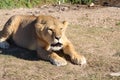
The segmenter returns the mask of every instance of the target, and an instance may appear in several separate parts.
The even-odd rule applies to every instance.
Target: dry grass
[[[56,13],[55,11],[56,16],[61,17],[59,16],[63,17],[66,15],[67,19],[72,21],[73,17],[77,20],[77,23],[73,24],[69,24],[71,25],[67,28],[66,36],[67,34],[68,37],[73,43],[75,47],[78,52],[85,55],[87,59],[88,63],[86,67],[82,67],[78,65],[75,65],[68,61],[68,65],[61,67],[57,67],[46,61],[40,60],[36,56],[35,52],[28,51],[26,50],[13,47],[7,50],[0,50],[3,51],[0,55],[0,80],[120,80],[120,76],[116,77],[117,76],[110,76],[109,74],[113,72],[120,72],[120,24],[120,20],[116,15],[116,14],[120,15],[120,13],[118,13],[118,9],[115,8],[116,10],[117,11],[113,10],[115,14],[112,13],[108,14],[108,12],[104,12],[105,16],[107,14],[107,18],[103,18],[102,13],[100,16],[101,10],[105,11],[105,9],[101,9],[100,11],[97,10],[95,14],[91,14],[91,10],[86,10],[82,9],[84,13],[85,14],[89,14],[87,17],[84,15],[80,17],[80,16],[76,18],[77,17],[71,16],[69,18],[66,14],[70,13],[71,14],[73,12],[66,12],[60,13],[60,15],[56,14],[57,12]],[[12,14],[6,16],[2,16],[0,17],[1,23],[5,23],[5,22],[8,18],[5,17],[10,17],[11,15]],[[97,17],[93,18],[93,15],[99,16],[100,14],[99,20]],[[16,12],[13,14],[18,14],[20,10],[19,11],[11,10]],[[105,8],[109,11],[113,11],[112,10],[113,8],[107,9],[109,8]],[[4,10],[2,14],[1,12],[0,15],[6,14],[6,10],[4,13]],[[103,20],[105,20],[105,24],[102,24]],[[51,15],[54,15],[54,13],[48,13]],[[98,23],[93,22],[95,21],[98,20]],[[95,12],[96,9],[91,9]],[[108,17],[113,14],[113,17]],[[79,13],[80,15],[83,13]],[[95,24],[91,24],[91,23],[95,23]],[[110,27],[113,26],[114,24],[114,27]],[[0,25],[4,25],[2,24],[0,24]],[[73,13],[75,12],[74,10]],[[1,20],[4,19],[6,20]]]
[[[119,26],[111,30],[111,29],[98,28],[94,27],[91,28],[87,27],[82,27],[78,25],[77,26],[73,25],[69,27],[67,31],[69,32],[67,35],[71,40],[76,47],[77,51],[85,55],[87,59],[88,63],[88,65],[84,68],[77,65],[74,65],[69,62],[69,64],[63,67],[57,67],[48,62],[40,60],[37,60],[36,56],[35,56],[31,53],[34,57],[30,56],[27,51],[16,50],[11,49],[12,52],[11,53],[9,49],[8,52],[8,54],[6,50],[5,52],[9,55],[6,55],[2,53],[0,56],[0,72],[1,70],[0,76],[2,80],[45,80],[88,80],[119,80],[120,78],[120,77],[115,77],[109,76],[110,73],[115,72],[119,72],[120,70],[120,54],[118,50],[118,49],[120,46],[120,45],[116,44],[117,43],[119,42],[119,37],[112,38],[118,34],[119,32],[119,30],[117,29]],[[28,58],[33,57],[30,59]],[[114,29],[115,31],[115,32],[113,31]],[[75,34],[70,34],[73,33]],[[28,56],[30,57],[25,57]]]

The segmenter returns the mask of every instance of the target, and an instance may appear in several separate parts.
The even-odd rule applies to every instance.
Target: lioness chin
[[[54,65],[58,66],[62,66],[67,64],[67,61],[63,58],[59,56],[56,52],[57,51],[63,50],[64,54],[66,54],[70,56],[71,60],[73,63],[82,65],[86,64],[86,60],[84,56],[80,54],[77,53],[74,48],[70,41],[69,41],[65,35],[65,30],[68,24],[66,21],[61,22],[57,19],[51,16],[40,15],[40,16],[22,15],[17,15],[13,16],[8,20],[4,26],[2,31],[0,33],[0,47],[3,48],[9,48],[9,44],[6,40],[11,36],[15,44],[21,47],[26,48],[30,50],[36,50],[39,57],[42,59],[51,61]]]

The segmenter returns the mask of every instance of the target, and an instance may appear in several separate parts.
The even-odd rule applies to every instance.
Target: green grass
[[[93,2],[95,0],[68,0],[66,1],[71,1],[71,3],[76,4],[76,3],[83,4],[89,4]]]
[[[43,4],[52,3],[56,1],[54,0],[0,0],[0,8],[13,8],[26,7],[30,8],[33,7]]]
[[[4,8],[16,8],[25,7],[30,8],[39,6],[45,4],[57,4],[58,2],[59,1],[62,3],[63,2],[67,3],[80,4],[88,4],[92,2],[93,2],[93,0],[0,0],[0,10],[2,8],[6,9]]]

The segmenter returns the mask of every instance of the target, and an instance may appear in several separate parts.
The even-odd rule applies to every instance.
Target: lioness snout
[[[55,36],[55,39],[59,40],[61,38],[59,36]]]

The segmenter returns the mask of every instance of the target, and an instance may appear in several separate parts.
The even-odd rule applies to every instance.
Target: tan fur
[[[2,43],[11,36],[12,36],[12,38],[17,45],[21,47],[26,48],[30,50],[36,50],[38,54],[39,57],[45,60],[47,60],[51,61],[54,65],[61,66],[66,65],[67,63],[65,59],[59,56],[56,52],[62,49],[63,49],[63,52],[71,57],[71,61],[76,64],[82,64],[80,65],[86,64],[86,59],[81,55],[76,52],[73,46],[70,41],[69,41],[65,35],[65,30],[68,24],[66,21],[61,22],[57,19],[51,16],[40,15],[40,16],[21,15],[20,15],[14,15],[16,16],[12,16],[6,23],[3,29],[0,33],[0,43]],[[2,44],[0,47],[1,47],[4,45]]]

